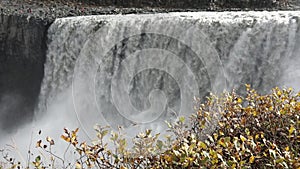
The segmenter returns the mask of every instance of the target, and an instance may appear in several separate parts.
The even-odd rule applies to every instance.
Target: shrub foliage
[[[132,146],[128,146],[128,142],[122,134],[122,128],[117,132],[111,131],[108,127],[104,127],[97,125],[95,128],[97,138],[93,143],[79,142],[77,137],[78,129],[71,131],[64,128],[64,134],[60,137],[69,144],[65,151],[72,151],[77,155],[77,159],[72,162],[66,163],[64,159],[52,153],[51,147],[55,146],[54,140],[48,137],[44,141],[40,140],[36,143],[36,147],[48,153],[51,162],[47,165],[39,154],[30,164],[27,164],[27,168],[34,168],[38,169],[49,168],[74,168],[78,169],[87,168],[114,168],[118,169],[135,168],[167,168],[171,169],[188,168],[291,168],[300,169],[300,93],[295,93],[291,88],[287,89],[274,88],[270,94],[266,95],[260,95],[248,85],[246,85],[247,96],[240,96],[235,91],[229,92],[225,92],[220,96],[210,95],[204,103],[199,105],[196,112],[186,121],[182,116],[176,123],[167,123],[173,136],[168,136],[164,139],[160,140],[159,134],[152,133],[152,130],[147,130],[143,133],[138,134],[132,141]],[[5,165],[14,168],[22,168],[21,164],[4,154],[4,162],[0,164],[0,168]],[[110,140],[110,142],[105,141],[107,136]]]
[[[171,160],[171,164],[177,164],[173,161],[181,162],[182,157],[187,158],[186,163],[178,163],[186,167],[221,168],[300,168],[300,118],[300,93],[294,94],[292,89],[283,89],[275,88],[270,95],[260,95],[247,84],[247,95],[245,98],[236,94],[234,91],[230,93],[225,93],[219,98],[211,96],[206,103],[201,105],[197,113],[191,119],[193,127],[189,135],[197,137],[190,137],[170,151],[171,157],[178,157]],[[202,138],[207,123],[215,123],[217,118],[217,128],[212,134],[208,135],[205,141],[196,138]],[[214,117],[216,114],[218,118]]]

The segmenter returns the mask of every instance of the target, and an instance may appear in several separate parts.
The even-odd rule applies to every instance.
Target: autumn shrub
[[[53,162],[56,158],[61,163],[54,163],[46,164],[39,154],[28,167],[41,169],[44,168],[115,168],[119,169],[132,168],[167,168],[171,169],[188,168],[291,168],[300,169],[300,92],[296,93],[291,89],[284,89],[274,88],[270,94],[266,95],[260,95],[248,85],[246,85],[246,96],[240,96],[235,91],[229,92],[225,92],[220,96],[210,95],[205,102],[199,105],[196,112],[188,119],[181,117],[175,123],[167,122],[170,131],[173,135],[161,140],[159,133],[154,133],[149,129],[132,139],[132,146],[128,146],[128,140],[124,139],[121,126],[119,131],[111,131],[108,127],[104,127],[97,125],[95,127],[97,139],[93,143],[79,142],[77,136],[78,128],[73,131],[66,129],[61,137],[69,145],[66,151],[72,151],[79,157],[74,161],[70,163],[65,163],[63,158],[57,156],[51,151],[51,147],[55,146],[54,140],[48,137],[44,141],[40,140],[37,142],[36,147],[48,153]],[[14,162],[10,164],[16,168],[21,165]],[[105,142],[105,136],[109,138],[111,142]]]
[[[260,95],[248,85],[246,85],[247,91],[247,95],[245,98],[236,94],[234,91],[230,93],[225,93],[220,97],[210,96],[205,104],[201,104],[197,113],[192,116],[191,120],[193,128],[187,134],[184,141],[173,146],[173,148],[161,155],[162,164],[166,167],[177,168],[183,167],[188,168],[196,167],[205,168],[300,168],[300,93],[293,93],[293,89],[284,89],[274,88],[271,94],[267,95]],[[217,122],[216,130],[210,134],[206,131],[207,126],[212,126],[209,124]]]

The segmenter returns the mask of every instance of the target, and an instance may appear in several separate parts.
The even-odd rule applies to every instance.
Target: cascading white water
[[[114,16],[96,16],[78,17],[57,19],[49,29],[49,40],[47,58],[45,69],[45,75],[41,91],[39,107],[35,116],[50,116],[53,111],[63,114],[69,113],[65,118],[74,117],[89,135],[94,124],[109,125],[116,129],[118,125],[123,125],[131,131],[139,131],[144,128],[150,128],[159,132],[163,131],[164,120],[171,120],[182,115],[187,116],[193,112],[193,96],[203,98],[210,92],[220,92],[225,89],[243,88],[243,84],[248,83],[261,92],[265,92],[276,86],[288,85],[300,90],[299,39],[299,20],[300,12],[224,12],[220,13],[209,12],[181,13]],[[68,120],[63,119],[62,123]]]
[[[84,130],[88,137],[93,137],[92,126],[97,123],[103,125],[108,125],[116,129],[119,125],[123,125],[130,136],[146,128],[150,128],[156,132],[162,132],[166,130],[165,120],[171,121],[180,116],[187,116],[194,112],[193,107],[193,96],[203,99],[209,92],[219,93],[225,89],[229,90],[233,88],[242,89],[247,82],[261,92],[268,92],[272,87],[279,86],[292,87],[300,91],[300,45],[299,22],[300,12],[294,11],[288,12],[211,12],[179,13],[142,15],[92,16],[65,18],[57,19],[51,26],[48,32],[48,47],[44,78],[39,99],[39,105],[35,113],[35,123],[22,128],[13,136],[15,144],[20,148],[26,157],[26,147],[35,145],[31,144],[42,137],[36,134],[41,128],[43,136],[50,136],[58,140],[64,126],[73,129],[77,127],[81,127],[80,134],[81,138]],[[10,142],[9,137],[0,139],[0,145]],[[56,147],[65,147],[64,143],[57,141]],[[57,151],[63,155],[63,149]],[[32,134],[32,139],[27,136]]]

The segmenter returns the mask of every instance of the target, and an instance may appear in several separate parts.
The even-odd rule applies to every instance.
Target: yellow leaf
[[[166,162],[171,162],[172,161],[172,157],[169,155],[165,155],[164,158],[164,160],[168,161]]]
[[[213,134],[215,140],[219,139],[218,138],[218,134],[216,133]]]
[[[288,145],[285,149],[285,151],[289,151],[289,147]]]
[[[278,96],[280,97],[282,94],[281,90],[278,90],[277,93]]]
[[[79,128],[77,128],[73,131],[72,132],[72,137],[76,137],[77,131],[78,133]]]
[[[289,130],[289,134],[291,135],[295,130],[294,124],[293,126],[292,124]]]
[[[297,102],[295,108],[296,110],[300,111],[300,102]],[[299,93],[300,94],[300,93]],[[299,96],[300,96],[300,95]]]
[[[252,155],[249,160],[250,163],[253,163],[255,159],[254,155],[253,157]]]
[[[244,142],[247,140],[244,136],[240,135],[240,139]]]
[[[200,141],[199,141],[198,145],[200,145],[198,146],[205,150],[207,149],[207,145],[204,143]]]
[[[237,103],[241,104],[243,101],[241,98],[238,98],[237,101]]]
[[[78,161],[75,165],[75,169],[82,169],[82,166]]]
[[[218,141],[218,145],[219,144],[226,148],[228,146],[225,144],[225,140],[226,139],[222,138]]]
[[[120,169],[127,169],[127,167],[121,166]]]
[[[270,108],[269,106],[269,111],[273,111],[274,109],[272,105]]]

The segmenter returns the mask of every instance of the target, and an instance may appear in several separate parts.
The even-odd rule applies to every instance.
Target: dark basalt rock
[[[9,131],[32,118],[33,111],[39,94],[41,82],[44,74],[44,65],[46,54],[46,33],[49,25],[46,21],[36,18],[17,15],[8,15],[2,14],[0,17],[0,129]]]

